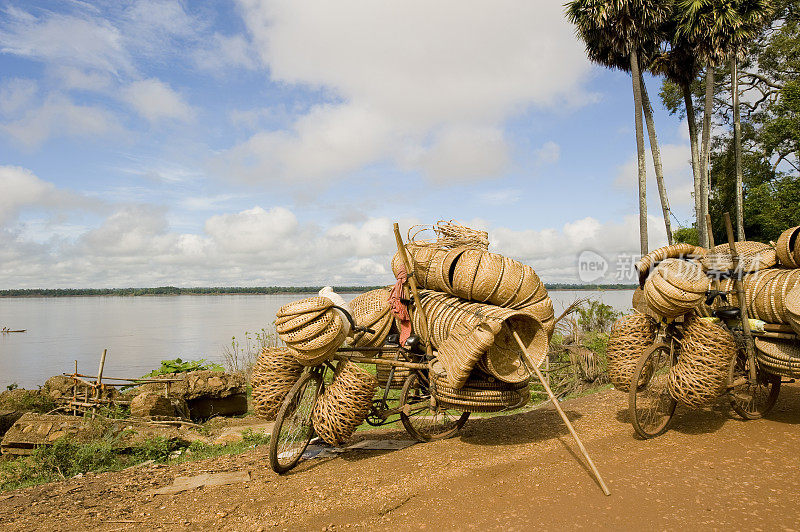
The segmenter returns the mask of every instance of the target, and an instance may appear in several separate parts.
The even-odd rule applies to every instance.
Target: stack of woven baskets
[[[545,288],[532,268],[517,261],[488,251],[488,235],[453,223],[440,222],[433,229],[437,236],[435,240],[422,241],[413,236],[405,247],[417,281],[422,288],[420,299],[428,323],[430,343],[438,352],[439,381],[462,411],[488,411],[514,407],[518,391],[525,388],[532,374],[531,364],[539,365],[545,359],[554,322],[553,306]],[[492,389],[506,393],[486,402],[483,406],[475,405],[476,398],[488,395],[469,388],[468,383],[481,381],[492,378]],[[412,320],[415,331],[422,331],[422,318],[418,312],[413,312]],[[393,271],[398,274],[403,261],[397,253],[392,262]],[[527,356],[517,342],[515,333],[526,346]],[[464,390],[463,396],[458,396],[459,390]]]
[[[695,308],[702,302],[709,287],[710,283],[700,265],[691,261],[675,259],[666,259],[655,267],[645,281],[644,288],[645,299],[649,308],[659,316],[667,318],[675,318],[684,314]]]
[[[284,305],[278,310],[275,325],[279,336],[299,362],[304,365],[311,366],[317,365],[331,359],[335,352],[343,343],[346,336],[346,331],[340,313],[334,309],[334,304],[330,299],[323,297],[311,297]]]

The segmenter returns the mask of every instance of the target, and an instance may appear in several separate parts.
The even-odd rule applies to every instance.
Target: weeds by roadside
[[[68,479],[80,474],[117,471],[152,460],[157,463],[180,463],[231,454],[238,454],[269,442],[269,436],[248,430],[243,433],[242,441],[225,445],[212,445],[197,441],[190,444],[177,440],[161,437],[150,438],[132,447],[119,448],[119,435],[105,437],[84,443],[64,438],[56,440],[52,445],[36,448],[32,455],[15,458],[0,459],[0,491],[17,489],[48,482]]]
[[[252,333],[246,331],[239,339],[232,337],[230,345],[223,347],[223,357],[225,366],[228,372],[233,373],[240,373],[244,374],[248,381],[251,369],[262,350],[280,345],[280,341],[274,329],[274,322],[269,329],[263,328],[259,331]]]

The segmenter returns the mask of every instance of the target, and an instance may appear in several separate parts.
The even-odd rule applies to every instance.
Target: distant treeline
[[[170,286],[165,287],[143,288],[119,288],[97,289],[86,288],[66,289],[14,289],[0,290],[0,297],[60,297],[83,296],[137,296],[160,295],[214,295],[237,294],[297,294],[316,293],[323,287],[295,287],[291,286],[283,287],[198,287],[182,288]],[[333,288],[340,293],[364,292],[381,287],[375,286],[342,286]]]
[[[634,290],[638,285],[636,284],[578,284],[558,283],[552,284],[546,283],[545,285],[548,290]]]
[[[14,289],[0,290],[0,297],[60,297],[83,296],[137,296],[160,295],[214,295],[237,294],[296,294],[317,293],[322,287],[293,286],[279,287],[202,287],[182,288],[170,286],[149,288],[119,288],[97,289],[86,288],[64,289]],[[619,284],[600,285],[574,284],[559,284],[546,284],[548,290],[599,290],[632,289],[637,285]],[[380,288],[380,286],[341,286],[333,288],[338,293],[358,293]]]

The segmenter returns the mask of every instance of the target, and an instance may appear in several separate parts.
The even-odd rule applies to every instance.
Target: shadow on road
[[[569,435],[569,431],[558,414],[554,409],[543,408],[516,414],[486,418],[470,418],[459,438],[466,443],[488,446],[531,443],[550,439],[565,435]],[[570,421],[574,423],[583,415],[573,410],[566,410],[565,413]]]

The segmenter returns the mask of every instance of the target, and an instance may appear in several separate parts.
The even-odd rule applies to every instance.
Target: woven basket
[[[652,318],[643,314],[637,313],[620,318],[612,327],[607,346],[608,372],[610,381],[620,391],[627,392],[638,360],[644,350],[655,341],[657,326],[657,322]]]
[[[459,323],[454,326],[452,331],[440,347],[438,357],[447,375],[449,386],[456,389],[463,387],[476,364],[492,345],[499,330],[499,324],[495,322],[483,322],[475,326],[465,323]]]
[[[528,402],[530,395],[529,385],[527,381],[514,384],[500,382],[490,376],[475,371],[461,388],[456,389],[449,386],[450,381],[445,370],[440,361],[435,360],[429,373],[438,405],[442,407],[467,412],[494,412],[523,406]]]
[[[525,312],[493,306],[487,304],[467,302],[446,294],[425,290],[419,295],[431,330],[431,342],[438,351],[458,323],[475,327],[481,323],[492,322],[500,326],[492,344],[478,362],[479,367],[497,378],[506,382],[520,382],[530,378],[531,372],[524,367],[521,358],[523,354],[512,334],[512,329],[517,332],[537,366],[543,361],[548,349],[549,335],[537,318]],[[420,330],[420,317],[418,312],[413,312],[412,319],[415,329]],[[492,324],[491,329],[496,330],[496,326]]]
[[[652,267],[656,265],[663,260],[673,258],[688,258],[701,257],[705,255],[707,251],[705,248],[700,247],[689,244],[682,243],[680,244],[675,244],[655,249],[644,256],[634,265],[639,274],[640,285],[643,285]]]
[[[668,379],[669,390],[672,397],[680,403],[690,407],[702,407],[718,397],[726,390],[729,368],[730,364],[737,352],[736,342],[730,332],[708,320],[689,315],[684,323],[684,335],[681,341],[681,353],[675,366],[671,368]]]
[[[777,257],[783,267],[790,268],[796,268],[800,267],[800,244],[798,244],[798,236],[800,236],[800,226],[795,226],[783,232],[780,236],[775,246]]]
[[[338,366],[332,383],[326,387],[325,392],[316,402],[312,415],[312,423],[318,436],[331,445],[337,446],[342,444],[348,440],[355,430],[366,418],[369,412],[377,383],[376,379],[366,371],[355,364],[348,361],[343,361]]]
[[[327,298],[315,297],[292,303],[279,309],[276,321],[276,329],[280,338],[286,345],[300,363],[309,366],[318,365],[330,359],[345,340],[346,332],[339,314]],[[315,315],[314,319],[300,319],[303,313]],[[277,320],[281,320],[281,325],[277,324]],[[299,327],[296,323],[303,323]]]
[[[393,319],[388,301],[390,289],[378,289],[363,293],[352,300],[350,306],[356,325],[372,329],[374,333],[360,332],[353,334],[352,347],[378,347],[383,344],[390,331]]]
[[[796,334],[800,335],[800,285],[795,285],[788,293],[785,299],[786,313],[786,318],[788,323],[792,328]]]
[[[678,289],[693,293],[704,294],[709,289],[710,281],[703,271],[701,267],[695,262],[676,259],[666,259],[659,264],[656,270],[660,275],[672,285]]]
[[[736,250],[740,257],[739,271],[748,272],[754,272],[775,266],[777,262],[777,258],[775,250],[772,246],[763,243],[750,241],[736,242]],[[733,266],[730,254],[730,249],[728,244],[721,244],[712,249],[701,261],[705,269],[710,270],[730,270]]]
[[[301,375],[303,370],[303,365],[299,364],[289,349],[285,347],[278,347],[274,348],[264,348],[252,368],[250,380],[252,391],[252,398],[254,411],[257,416],[270,420],[274,419],[286,395]]]
[[[408,368],[398,367],[394,367],[394,371],[390,385],[390,388],[394,389],[398,389],[402,387],[405,381],[412,371]],[[389,380],[389,377],[392,367],[380,364],[376,364],[376,378],[381,388],[385,387]],[[376,355],[380,358],[392,359],[393,357],[387,353]]]
[[[793,378],[800,378],[800,344],[770,339],[755,338],[755,342],[757,359],[761,365],[767,372]]]
[[[648,277],[644,286],[644,294],[649,308],[658,315],[667,318],[674,318],[683,315],[698,306],[703,298],[703,294],[694,292],[688,292],[671,284],[674,278],[670,274],[668,279],[660,274],[660,266],[655,269],[654,274]]]

